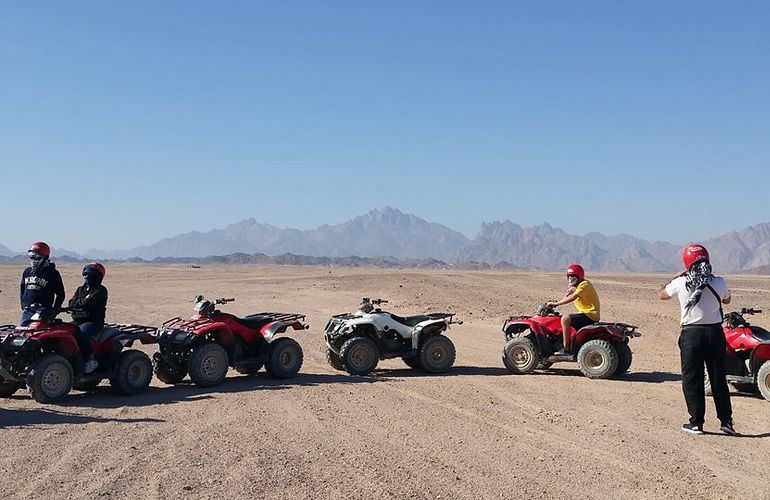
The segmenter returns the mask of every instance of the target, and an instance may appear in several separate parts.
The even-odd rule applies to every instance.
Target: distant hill
[[[86,253],[89,258],[166,262],[199,260],[215,262],[283,264],[294,261],[299,265],[311,263],[315,265],[428,266],[454,265],[465,268],[486,269],[561,269],[570,263],[579,262],[589,270],[619,272],[670,272],[681,269],[681,245],[658,241],[652,242],[626,234],[608,235],[596,232],[576,236],[546,223],[531,227],[523,227],[510,221],[483,223],[479,232],[472,240],[446,226],[385,206],[336,225],[326,224],[314,229],[304,230],[276,227],[250,218],[221,228],[203,232],[194,231],[163,239],[153,244],[128,250],[106,251],[93,250]],[[714,266],[718,273],[765,272],[770,268],[770,223],[762,223],[703,241],[712,253]],[[55,248],[54,258],[80,261],[87,258],[75,252]],[[0,244],[0,260],[9,260],[15,253]]]
[[[122,258],[137,257],[148,259],[159,257],[200,257],[236,253],[280,255],[286,253],[330,257],[339,257],[354,255],[367,257],[390,256],[400,259],[410,258],[415,259],[428,258],[449,259],[462,247],[468,243],[468,239],[460,233],[440,224],[428,222],[418,217],[387,206],[337,225],[324,225],[312,230],[283,229],[249,219],[218,229],[202,233],[196,231],[164,239],[154,244],[125,251],[108,252],[93,250],[86,253],[99,257]]]

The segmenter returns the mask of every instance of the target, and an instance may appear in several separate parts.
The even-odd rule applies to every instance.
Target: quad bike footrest
[[[566,354],[568,355],[552,355],[546,358],[547,361],[552,362],[571,361],[575,361],[576,357],[575,356],[571,354]]]
[[[750,376],[726,375],[726,379],[728,383],[747,383],[751,384],[755,382],[754,378]]]

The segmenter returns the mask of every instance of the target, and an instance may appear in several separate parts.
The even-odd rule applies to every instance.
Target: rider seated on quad
[[[566,296],[559,301],[546,303],[551,307],[556,307],[573,302],[580,313],[561,316],[561,320],[563,340],[563,350],[555,353],[555,355],[570,355],[570,327],[574,327],[576,330],[600,321],[600,305],[598,295],[590,281],[585,278],[585,272],[581,265],[573,264],[567,268],[568,287]]]
[[[21,326],[29,325],[34,312],[31,306],[38,305],[47,308],[59,309],[65,298],[65,291],[61,276],[54,263],[50,262],[50,248],[45,242],[37,241],[32,244],[27,252],[31,264],[23,272],[20,284]]]
[[[89,263],[83,269],[82,274],[84,278],[84,284],[78,288],[69,302],[73,323],[79,327],[78,338],[78,343],[82,354],[85,360],[84,373],[89,374],[96,370],[98,363],[94,358],[90,343],[91,338],[99,334],[103,329],[104,325],[108,293],[106,288],[101,284],[106,271],[103,265],[99,263]]]

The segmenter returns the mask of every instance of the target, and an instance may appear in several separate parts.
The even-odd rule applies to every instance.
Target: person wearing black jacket
[[[50,253],[50,247],[42,241],[32,243],[27,253],[32,264],[23,271],[20,286],[21,326],[29,324],[34,311],[29,307],[35,304],[45,307],[57,309],[61,307],[65,297],[64,285],[60,274],[53,263],[49,261]]]
[[[99,263],[89,263],[83,269],[84,284],[78,288],[69,302],[70,311],[73,322],[79,327],[78,342],[82,354],[85,360],[84,371],[87,374],[92,372],[98,367],[98,363],[94,358],[90,343],[92,337],[98,334],[103,330],[105,318],[108,295],[107,289],[101,284],[106,271],[103,265]]]

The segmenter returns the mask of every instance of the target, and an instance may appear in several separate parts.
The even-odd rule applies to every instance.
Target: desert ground
[[[770,404],[756,396],[733,393],[735,421],[742,438],[721,435],[709,400],[705,436],[688,435],[678,428],[687,419],[680,384],[677,338],[678,305],[657,300],[656,290],[668,275],[589,275],[601,295],[604,321],[619,320],[639,325],[643,337],[632,340],[635,359],[629,374],[617,380],[592,381],[579,375],[575,364],[562,364],[560,369],[522,376],[509,375],[501,363],[502,322],[509,314],[533,312],[539,302],[563,295],[565,279],[558,273],[448,270],[395,270],[293,267],[206,267],[131,265],[111,265],[105,282],[110,294],[108,320],[156,325],[173,316],[191,314],[194,294],[237,297],[227,310],[241,315],[266,310],[307,313],[311,329],[294,334],[305,350],[305,361],[299,377],[286,381],[237,374],[233,369],[223,386],[203,390],[189,384],[169,386],[155,380],[147,393],[129,398],[112,395],[106,385],[93,395],[74,391],[62,405],[37,405],[24,390],[0,403],[0,472],[4,498],[397,498],[770,498]],[[362,296],[389,298],[389,309],[401,315],[446,309],[465,322],[448,332],[457,347],[457,361],[451,373],[433,376],[410,370],[399,360],[382,361],[373,377],[351,377],[326,365],[322,332],[329,315],[354,310]],[[754,306],[770,311],[770,277],[738,276],[730,277],[735,307]],[[0,324],[18,322],[18,266],[0,266]],[[80,282],[78,265],[62,265],[61,269],[69,295]],[[754,321],[770,327],[770,314]]]

